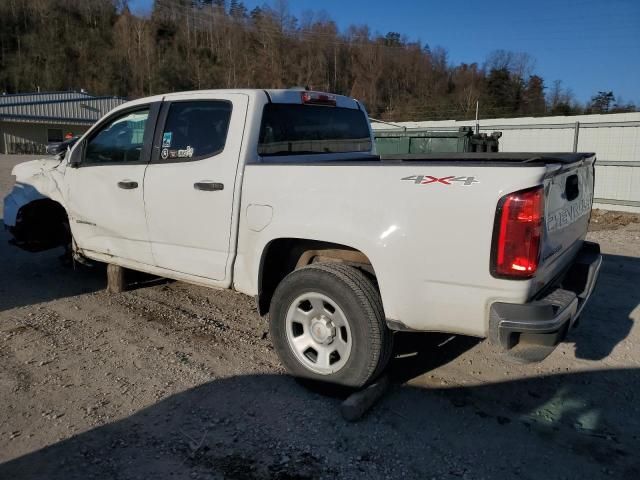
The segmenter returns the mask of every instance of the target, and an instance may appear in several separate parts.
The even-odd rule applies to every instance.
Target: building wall
[[[595,207],[613,210],[622,210],[640,213],[640,112],[619,114],[544,117],[538,118],[484,119],[480,121],[481,132],[501,131],[500,152],[524,152],[595,152],[597,159],[596,166]],[[399,122],[398,124],[408,128],[425,128],[431,130],[456,130],[462,126],[474,126],[474,121],[429,121],[425,122]],[[372,128],[387,130],[393,128],[388,125],[374,123]]]
[[[23,153],[28,154],[45,154],[48,141],[48,129],[58,129],[62,130],[63,135],[68,132],[78,135],[84,133],[89,127],[89,125],[77,125],[54,123],[36,123],[0,121],[0,152],[7,154]]]

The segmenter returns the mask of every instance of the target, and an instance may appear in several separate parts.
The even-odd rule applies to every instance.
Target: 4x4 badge
[[[427,175],[413,175],[400,179],[403,180],[412,181],[416,184],[426,185],[431,184],[451,185],[455,182],[464,186],[470,186],[476,183],[481,183],[474,176],[454,176],[438,177]]]

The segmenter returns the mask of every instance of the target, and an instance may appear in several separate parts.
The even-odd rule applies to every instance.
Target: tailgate
[[[545,226],[540,257],[540,266],[536,278],[544,286],[560,275],[577,254],[587,233],[593,199],[595,156],[590,156],[572,164],[557,165],[549,165],[550,172],[544,182],[545,192]]]

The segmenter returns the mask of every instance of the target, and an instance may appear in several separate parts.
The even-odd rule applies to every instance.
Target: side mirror
[[[71,150],[69,158],[69,166],[73,168],[78,168],[81,162],[83,155],[84,150],[85,142],[82,142],[73,146],[75,147]]]

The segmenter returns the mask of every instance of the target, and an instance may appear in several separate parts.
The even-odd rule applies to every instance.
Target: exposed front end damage
[[[12,235],[11,243],[28,251],[34,252],[45,250],[59,246],[68,246],[71,239],[61,186],[63,178],[65,165],[57,158],[26,162],[15,166],[12,173],[16,178],[16,183],[10,194],[4,198],[3,219],[5,227]]]

